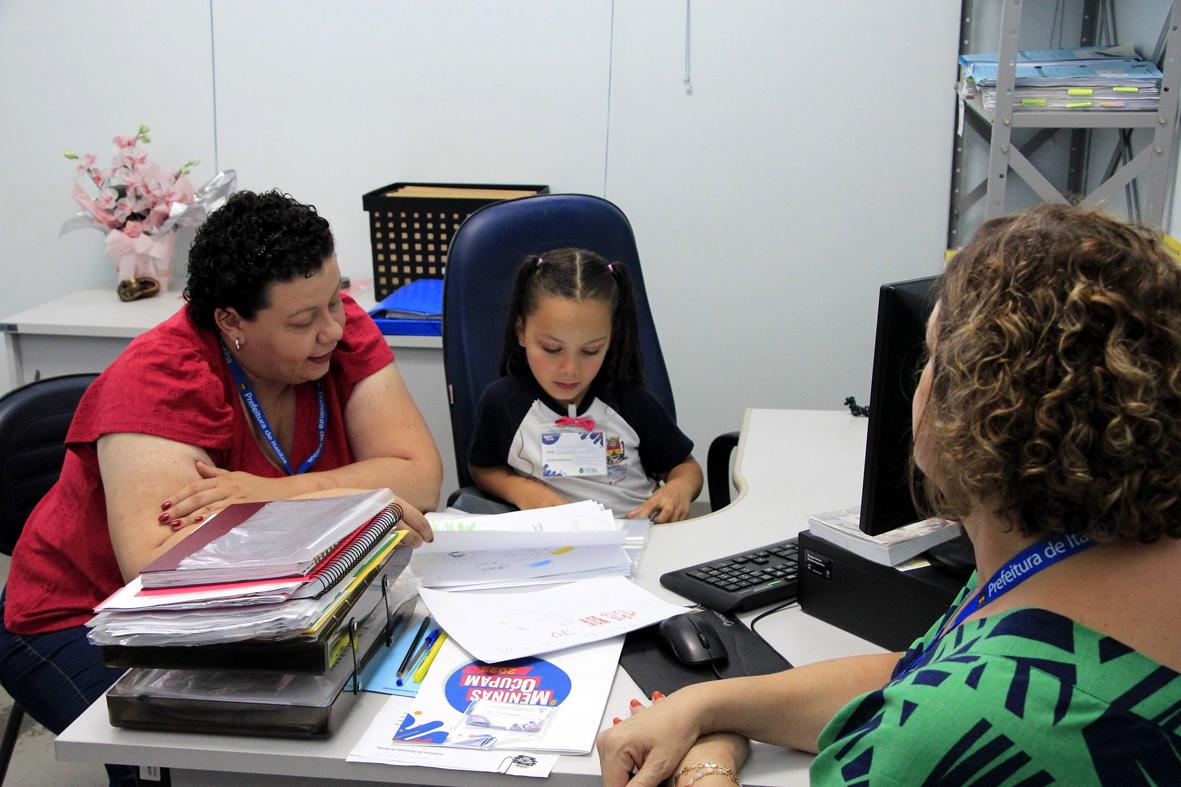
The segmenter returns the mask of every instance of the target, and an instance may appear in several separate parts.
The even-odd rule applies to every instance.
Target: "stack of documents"
[[[1014,110],[1070,110],[1154,111],[1158,108],[1162,75],[1156,66],[1139,58],[1131,47],[1114,47],[1106,49],[1059,49],[1023,51],[1018,53],[1013,101]],[[960,92],[965,99],[974,99],[979,95],[983,109],[989,112],[995,110],[998,69],[996,53],[961,55],[960,60],[961,73]]]
[[[402,602],[415,596],[411,582],[394,583],[409,558],[408,550],[396,549],[406,532],[393,529],[400,515],[389,489],[330,498],[229,506],[146,568],[137,578],[98,606],[88,635],[108,665],[132,667],[107,694],[108,711],[116,727],[326,738],[337,728],[353,701],[341,698],[345,685],[357,677],[366,660],[410,612]]]
[[[595,502],[586,502],[495,516],[430,517],[435,533],[434,543],[417,550],[411,565],[420,582],[419,597],[447,636],[412,700],[393,695],[347,759],[357,761],[546,776],[560,753],[586,753],[592,750],[626,634],[685,611],[682,607],[665,602],[627,579],[632,564],[622,545],[637,536]]]
[[[501,588],[555,583],[606,575],[630,575],[632,564],[623,546],[627,535],[609,510],[591,500],[561,506],[484,516],[443,517],[429,516],[436,539],[416,550],[411,566],[423,587],[446,589],[451,591]]]
[[[859,507],[835,511],[808,515],[809,531],[818,538],[879,564],[893,566],[904,562],[938,545],[959,537],[963,532],[961,524],[941,518],[931,518],[902,526],[875,536],[868,535],[860,530]]]
[[[339,497],[229,506],[147,568],[145,572],[96,607],[96,615],[88,622],[90,639],[94,644],[145,647],[172,645],[189,646],[298,635],[311,636],[346,612],[375,578],[383,573],[404,533],[393,529],[397,519],[391,505],[393,494],[385,489]],[[394,563],[399,571],[406,561]]]

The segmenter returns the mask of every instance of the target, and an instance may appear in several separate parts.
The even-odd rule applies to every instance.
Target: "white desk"
[[[802,528],[807,514],[846,506],[858,501],[867,421],[851,417],[847,412],[752,410],[745,416],[736,467],[739,492],[736,502],[722,511],[681,524],[654,527],[635,581],[674,602],[684,601],[658,585],[661,573],[788,537]],[[104,697],[93,705],[55,741],[57,757],[72,761],[132,763],[170,767],[174,786],[242,783],[246,772],[253,787],[330,780],[359,784],[374,782],[443,785],[524,785],[514,777],[437,770],[347,763],[343,760],[386,699],[384,695],[365,694],[332,740],[311,742],[225,736],[154,733],[114,728],[109,725]],[[798,665],[839,656],[882,652],[880,648],[793,609],[764,618],[756,629],[792,663]],[[744,785],[806,785],[809,755],[757,744],[742,775]],[[597,754],[561,757],[549,783],[585,787],[600,784]],[[604,725],[614,716],[627,717],[629,698],[641,696],[632,679],[620,668],[607,705]]]
[[[151,298],[126,303],[120,302],[113,288],[81,290],[0,320],[0,394],[36,379],[74,373],[101,372],[123,351],[132,339],[172,316],[184,304],[179,291],[168,291]],[[442,490],[444,495],[458,487],[443,367],[440,336],[386,336],[387,343],[395,350],[397,366],[438,445],[443,461],[444,476]],[[372,291],[364,291],[353,295],[366,310],[373,307]]]

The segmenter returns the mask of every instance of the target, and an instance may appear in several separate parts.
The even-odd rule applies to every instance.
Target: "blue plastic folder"
[[[384,335],[409,335],[442,336],[442,322],[441,324],[443,279],[418,279],[400,287],[375,306],[369,313]]]

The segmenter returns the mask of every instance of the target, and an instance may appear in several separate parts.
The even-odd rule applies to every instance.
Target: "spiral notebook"
[[[162,588],[216,583],[305,576],[330,557],[343,540],[351,536],[393,502],[393,493],[387,488],[337,497],[236,504],[229,506],[140,571],[143,588]]]

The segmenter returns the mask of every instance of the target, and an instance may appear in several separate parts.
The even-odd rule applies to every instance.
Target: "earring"
[[[234,341],[235,349],[240,352],[241,348],[241,341],[239,337],[235,336]]]

